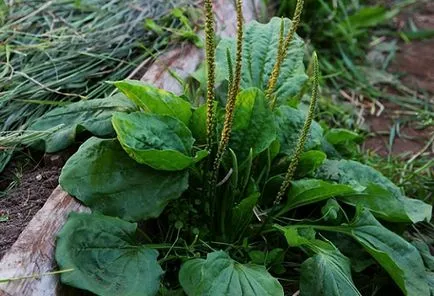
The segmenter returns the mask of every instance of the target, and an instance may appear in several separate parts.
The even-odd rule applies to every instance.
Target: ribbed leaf
[[[190,131],[186,125],[179,120],[169,116],[152,114],[140,112],[135,112],[130,114],[122,113],[118,113],[114,114],[112,122],[122,146],[129,155],[138,162],[144,164],[148,165],[155,169],[159,170],[176,171],[185,169],[196,162],[207,156],[207,152],[204,150],[199,151],[196,156],[192,156],[192,151],[194,140]]]
[[[268,81],[276,60],[281,22],[281,18],[272,18],[269,23],[263,24],[253,21],[246,26],[243,43],[243,58],[241,88],[246,89],[251,87],[255,87],[265,91],[268,86]],[[303,58],[304,54],[304,42],[296,35],[289,47],[286,58],[281,68],[281,72],[276,87],[276,93],[279,103],[285,102],[298,93],[307,78],[304,72]],[[234,60],[235,55],[236,41],[233,39],[222,39],[217,48],[216,58],[217,64],[217,80],[227,79],[228,75],[226,52],[228,48]],[[285,19],[285,33],[290,26],[291,22],[289,19]]]
[[[236,103],[233,125],[229,147],[235,151],[238,158],[241,161],[246,159],[251,149],[254,157],[269,147],[276,138],[276,131],[273,119],[273,114],[269,107],[263,92],[255,88],[250,88],[239,93]]]
[[[222,251],[217,251],[212,253],[208,254],[207,259],[192,259],[183,264],[179,273],[179,280],[184,290],[188,296],[217,296],[226,295],[249,296],[275,296],[284,295],[283,289],[278,280],[272,277],[263,266],[248,264],[240,264],[229,257],[229,255]]]
[[[64,190],[81,201],[95,211],[113,216],[117,216],[130,221],[135,221],[158,217],[169,201],[177,198],[188,188],[188,171],[170,172],[157,171],[149,167],[139,164],[128,156],[117,140],[106,140],[91,138],[83,144],[80,148],[66,163],[59,179],[60,184]]]
[[[45,131],[57,126],[62,126],[59,130],[45,138],[43,142],[35,145],[49,153],[57,152],[66,148],[75,142],[76,135],[84,131],[87,131],[98,137],[115,135],[111,122],[112,114],[117,111],[130,112],[137,109],[134,104],[127,100],[123,94],[119,94],[105,99],[98,99],[78,102],[54,109],[36,120],[28,129],[30,131]]]
[[[433,207],[419,200],[407,198],[397,186],[379,172],[372,168],[355,161],[347,160],[327,160],[320,168],[316,175],[317,178],[349,185],[361,193],[345,199],[349,204],[360,205],[370,209],[374,214],[383,219],[394,222],[411,222],[415,223],[425,220],[430,221],[432,208]]]
[[[101,296],[111,296],[115,295],[130,296],[142,295],[147,296],[155,296],[160,286],[160,281],[163,271],[157,261],[158,251],[136,244],[133,239],[137,228],[136,224],[126,222],[116,218],[93,214],[87,214],[71,213],[66,223],[58,235],[55,257],[60,269],[74,269],[69,272],[62,273],[61,278],[62,283],[75,287],[86,290]]]
[[[122,80],[114,83],[116,87],[138,106],[146,112],[162,115],[168,115],[176,118],[187,124],[189,123],[192,113],[190,103],[178,96],[170,92],[136,80]]]

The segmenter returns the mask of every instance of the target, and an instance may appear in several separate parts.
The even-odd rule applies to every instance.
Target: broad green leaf
[[[329,142],[327,143],[332,144],[337,151],[348,158],[358,153],[358,145],[363,141],[363,137],[352,131],[344,129],[331,129],[326,133],[324,138],[324,142]]]
[[[124,94],[120,94],[104,99],[98,99],[73,103],[67,105],[63,107],[59,107],[47,113],[35,121],[28,129],[30,131],[45,131],[58,126],[62,127],[54,133],[48,136],[43,142],[36,143],[36,147],[43,149],[48,153],[52,153],[57,152],[66,148],[75,142],[76,135],[84,131],[88,131],[96,136],[102,137],[115,135],[111,122],[112,114],[117,111],[128,112],[136,110],[135,106],[125,98]]]
[[[358,205],[370,210],[374,215],[384,220],[394,222],[407,222],[411,221],[412,217],[416,217],[424,213],[418,213],[419,206],[422,202],[420,201],[406,198],[403,200],[395,198],[389,191],[378,185],[372,183],[367,185],[366,189],[364,191],[340,198],[344,202],[351,205],[356,206]],[[424,220],[424,215],[420,219]],[[408,214],[414,211],[414,214]]]
[[[271,177],[267,180],[263,189],[261,200],[260,204],[269,207],[267,206],[272,206],[275,198],[279,191],[282,184],[284,180],[284,176],[283,174],[279,174]]]
[[[265,267],[251,264],[240,264],[229,257],[229,255],[222,251],[216,251],[207,255],[207,259],[192,259],[183,264],[179,273],[179,280],[181,285],[188,296],[218,296],[223,295],[256,296],[275,296],[284,295],[283,289],[279,282],[268,273]]]
[[[325,135],[326,140],[330,143],[334,145],[336,145],[354,142],[358,143],[363,140],[363,137],[362,137],[358,134],[352,131],[344,129],[330,129]]]
[[[405,295],[410,296],[429,295],[429,289],[425,277],[425,268],[421,257],[418,251],[415,247],[398,235],[382,226],[368,210],[363,210],[350,225],[341,227],[343,232],[349,234],[363,246],[364,248],[388,273]]]
[[[73,269],[73,271],[61,273],[61,283],[89,291],[102,296],[122,295],[124,296],[147,295],[151,296],[156,295],[160,285],[160,281],[163,271],[157,261],[158,254],[156,250],[136,244],[134,240],[137,224],[126,222],[121,219],[94,214],[71,213],[66,223],[58,235],[55,257],[60,270]]]
[[[251,148],[253,149],[253,158],[268,148],[276,138],[276,131],[273,119],[273,114],[268,105],[268,103],[263,92],[255,88],[252,88],[242,91],[238,94],[236,103],[232,131],[229,146],[235,151],[238,158],[241,161],[245,160],[249,154]]]
[[[238,234],[245,230],[246,227],[250,224],[253,213],[253,209],[256,205],[260,196],[260,193],[256,192],[250,195],[242,200],[239,204],[235,206],[232,210],[231,232]]]
[[[152,114],[140,112],[129,113],[118,113],[114,114],[112,121],[119,140],[122,146],[129,155],[138,162],[144,164],[148,165],[153,168],[159,170],[176,171],[185,169],[208,155],[205,150],[199,151],[196,156],[192,156],[192,151],[194,140],[190,131],[185,124],[175,118],[169,116]]]
[[[305,176],[310,174],[320,167],[326,159],[327,157],[325,153],[321,151],[317,150],[310,150],[312,151],[303,152],[300,158],[299,163],[297,167],[296,174],[296,176],[300,178],[305,177]]]
[[[80,148],[66,163],[59,178],[59,182],[63,189],[81,201],[95,211],[133,221],[143,220],[158,217],[170,200],[176,199],[188,188],[188,172],[161,172],[139,164],[128,156],[116,140],[106,140],[91,138],[83,144]]]
[[[339,252],[337,249],[333,251],[325,251],[319,252],[302,263],[300,274],[300,295],[303,296],[321,295],[332,296],[351,296],[353,295],[362,296],[354,285],[351,275],[350,260]]]
[[[175,117],[183,122],[187,125],[189,122],[192,115],[191,107],[190,103],[178,96],[172,93],[137,80],[124,80],[113,83],[121,91],[138,106],[146,112]]]
[[[278,139],[281,145],[281,153],[287,155],[292,155],[297,143],[306,118],[306,114],[299,110],[288,106],[281,106],[275,110],[275,117]],[[311,126],[309,135],[305,145],[305,150],[310,150],[316,147],[320,147],[323,132],[321,127],[318,123],[314,121]]]
[[[280,248],[276,248],[266,252],[257,250],[251,251],[249,252],[249,256],[252,261],[253,265],[254,264],[269,266],[282,263],[284,258],[285,250]]]
[[[327,233],[327,239],[334,244],[339,251],[343,253],[346,257],[350,258],[351,262],[351,269],[357,273],[363,272],[365,270],[369,267],[377,264],[374,258],[356,241],[352,237],[347,235],[347,234],[337,232],[333,233]]]
[[[299,233],[300,229],[296,227],[292,226],[283,227],[279,225],[274,225],[274,227],[282,232],[289,246],[292,247],[310,246],[314,245],[316,241],[315,236],[315,232],[311,229],[310,229],[313,234],[312,236],[308,237],[304,236]]]
[[[426,274],[426,276],[427,282],[430,288],[430,296],[434,296],[434,272],[427,271]]]
[[[297,225],[284,227],[276,225],[274,227],[282,231],[289,245],[293,247],[306,247],[316,254],[307,259],[301,266],[300,291],[300,295],[304,295],[308,296],[313,295],[339,296],[348,295],[361,295],[354,285],[351,275],[350,260],[342,254],[334,245],[327,241],[315,239],[315,233],[312,228],[298,228]]]
[[[283,266],[285,259],[285,255],[286,251],[280,248],[276,248],[269,251],[265,251],[255,250],[249,252],[249,256],[251,260],[251,263],[265,266],[274,273],[279,274],[283,274],[287,269]]]
[[[205,103],[193,111],[193,114],[189,126],[193,136],[196,140],[197,141],[202,144],[206,143],[207,135],[207,107]]]
[[[243,90],[252,87],[256,87],[264,91],[267,89],[269,78],[276,60],[281,22],[281,18],[272,18],[268,24],[261,24],[255,21],[250,22],[245,28],[245,32],[243,42],[243,57],[241,87]],[[304,42],[296,35],[289,47],[286,58],[282,64],[281,71],[276,87],[276,94],[280,104],[285,102],[298,93],[307,78],[304,72],[303,58],[304,54]],[[216,60],[217,82],[221,82],[220,77],[224,77],[228,78],[228,70],[226,54],[228,48],[233,59],[235,58],[236,46],[236,41],[233,39],[222,39],[217,47]],[[285,32],[290,27],[291,21],[285,18]]]
[[[419,252],[425,266],[429,271],[434,271],[434,256],[432,255],[431,254],[430,245],[429,245],[425,242],[422,240],[418,239],[412,242],[413,247],[414,245]]]
[[[320,148],[327,156],[327,158],[332,159],[340,159],[344,158],[338,150],[331,144],[326,140],[323,138],[321,142],[321,146]]]
[[[379,172],[372,168],[355,161],[349,160],[326,160],[317,172],[316,177],[323,180],[331,181],[352,186],[355,190],[360,191],[366,190],[362,193],[365,193],[352,198],[346,198],[346,202],[350,202],[354,204],[359,204],[367,207],[380,217],[389,221],[404,222],[412,222],[414,223],[425,220],[429,221],[431,218],[432,207],[422,201],[408,198],[403,194],[399,188]],[[396,201],[398,201],[405,212],[405,216],[398,208]],[[386,198],[387,192],[391,193]],[[373,188],[372,184],[377,186]]]
[[[326,182],[321,180],[313,179],[301,179],[303,180],[292,181],[291,184],[287,200],[283,208],[280,213],[284,213],[292,209],[302,206],[314,203],[331,198],[332,197],[347,195],[355,192],[353,188],[349,186],[340,184],[334,184]]]
[[[434,257],[431,253],[430,246],[425,242],[421,240],[416,240],[411,243],[417,248],[423,260],[424,264],[429,271],[434,271]]]
[[[269,148],[270,157],[270,161],[273,161],[279,153],[280,151],[280,143],[277,139],[273,141]]]
[[[320,167],[327,158],[326,154],[324,152],[317,150],[311,150],[302,153],[296,171],[295,176],[298,178],[302,178],[308,175],[310,175]],[[287,155],[282,155],[278,160],[273,163],[272,172],[274,174],[279,174],[286,173],[290,164],[292,157]]]

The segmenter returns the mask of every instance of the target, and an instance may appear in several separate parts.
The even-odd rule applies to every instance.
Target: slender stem
[[[299,162],[300,157],[303,152],[306,141],[309,134],[310,129],[313,119],[317,101],[318,95],[319,74],[319,70],[318,59],[316,53],[314,53],[312,58],[313,62],[313,87],[311,100],[308,113],[302,130],[297,143],[295,151],[293,155],[289,166],[283,182],[275,200],[273,205],[279,205],[281,202],[284,195],[288,189],[292,180],[297,167]]]
[[[210,183],[211,190],[214,188],[217,182],[218,173],[223,155],[227,148],[229,143],[232,127],[234,115],[236,99],[240,88],[241,77],[243,42],[243,25],[242,4],[242,0],[236,0],[237,26],[237,44],[236,57],[235,72],[231,86],[228,92],[228,96],[226,104],[225,119],[221,136],[215,159],[213,165]]]
[[[228,96],[225,113],[225,119],[220,141],[217,153],[214,164],[214,171],[218,171],[221,161],[221,159],[228,145],[232,128],[236,99],[239,91],[241,79],[242,58],[243,32],[242,2],[242,0],[237,0],[236,4],[237,18],[237,41],[236,60],[235,73],[231,87]]]

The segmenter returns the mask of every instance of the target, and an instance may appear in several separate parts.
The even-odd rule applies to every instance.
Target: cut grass
[[[11,1],[8,10],[2,9],[2,14],[7,16],[0,31],[0,60],[3,66],[0,72],[0,131],[24,129],[33,119],[37,118],[54,106],[70,101],[99,98],[109,95],[114,89],[112,85],[104,82],[108,80],[115,81],[127,77],[140,62],[155,54],[167,45],[169,38],[169,32],[158,35],[146,29],[144,25],[145,20],[149,18],[157,20],[165,26],[175,28],[182,25],[178,18],[170,13],[174,6],[188,4],[187,0],[172,1],[140,0],[131,1],[115,0],[108,1],[94,0],[79,1],[71,0],[37,1],[36,0]]]
[[[178,37],[187,31],[184,14],[187,11],[174,7],[190,7],[194,0],[172,0],[168,1],[150,0],[136,0],[132,1],[114,0],[107,1],[97,0],[62,0],[40,1],[28,0],[4,2],[0,0],[0,83],[0,132],[25,130],[32,122],[54,107],[64,105],[74,101],[87,100],[109,96],[114,90],[114,86],[105,82],[123,79],[130,75],[142,62],[150,60],[166,47],[172,36]],[[0,150],[0,173],[10,159],[15,146],[19,144],[28,144],[23,142],[8,146],[7,150]],[[161,27],[166,29],[157,34],[145,26],[145,20],[152,20]]]

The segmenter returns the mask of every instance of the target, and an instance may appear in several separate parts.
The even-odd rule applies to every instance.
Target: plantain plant
[[[198,88],[205,89],[203,100],[187,95],[180,96],[138,81],[127,80],[115,82],[116,87],[131,101],[128,107],[113,113],[110,121],[117,138],[89,138],[64,166],[60,178],[62,188],[89,207],[93,213],[71,213],[57,238],[56,259],[60,269],[73,269],[61,275],[62,283],[101,295],[282,295],[299,290],[301,295],[358,295],[367,288],[360,279],[375,281],[376,272],[385,272],[404,295],[430,295],[429,272],[417,248],[401,236],[405,225],[431,219],[431,206],[408,197],[393,183],[370,167],[342,157],[337,146],[347,140],[348,131],[334,129],[326,134],[314,118],[320,74],[317,55],[312,55],[310,76],[306,75],[303,63],[304,43],[296,34],[303,1],[299,1],[293,20],[274,18],[267,24],[256,23],[243,24],[241,0],[237,0],[238,31],[236,39],[222,39],[216,47],[211,0],[205,0],[205,16],[207,80]],[[310,85],[312,90],[310,99],[304,94]]]

